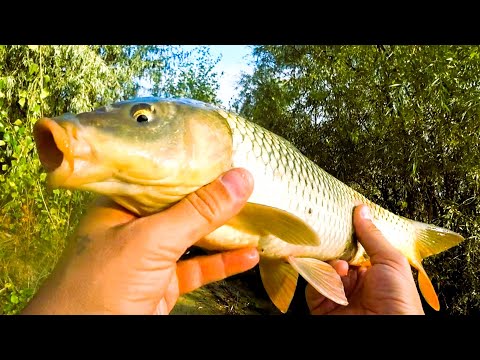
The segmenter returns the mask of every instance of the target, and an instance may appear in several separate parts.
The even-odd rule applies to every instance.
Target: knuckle
[[[191,194],[186,197],[186,199],[198,214],[203,218],[210,224],[214,224],[217,220],[221,213],[221,207],[220,203],[215,196],[205,189],[202,188]]]

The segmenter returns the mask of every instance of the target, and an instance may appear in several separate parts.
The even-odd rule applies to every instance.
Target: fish
[[[329,262],[340,258],[355,266],[369,266],[369,256],[356,238],[353,223],[353,208],[360,203],[367,204],[373,218],[373,222],[389,242],[403,254],[418,272],[418,286],[427,303],[438,312],[440,305],[434,286],[422,265],[422,260],[459,244],[465,239],[462,235],[448,229],[402,217],[374,203],[324,170],[300,152],[292,143],[257,124],[219,106],[192,99],[175,98],[141,97],[111,103],[91,111],[77,114],[68,113],[55,117],[38,119],[32,130],[40,162],[47,173],[47,187],[95,192],[107,196],[138,216],[145,216],[164,210],[232,168],[241,167],[250,171],[254,179],[254,191],[239,214],[195,244],[207,250],[222,251],[254,246],[260,253],[259,267],[261,280],[270,300],[283,314],[288,311],[300,276],[327,298],[345,307],[348,303],[341,278]]]

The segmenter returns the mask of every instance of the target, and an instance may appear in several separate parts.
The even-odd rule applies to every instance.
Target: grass
[[[28,302],[51,272],[61,255],[66,243],[74,230],[91,196],[85,193],[69,193],[62,191],[47,193],[44,187],[30,187],[28,193],[35,196],[15,197],[8,202],[4,197],[0,215],[2,219],[2,225],[0,229],[0,314],[18,314]]]

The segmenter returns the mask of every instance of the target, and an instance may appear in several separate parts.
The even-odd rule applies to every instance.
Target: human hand
[[[365,205],[355,207],[353,218],[354,225],[358,239],[370,257],[371,267],[349,267],[348,263],[342,260],[332,261],[331,263],[342,278],[347,298],[350,303],[346,306],[339,305],[321,295],[311,286],[307,284],[306,293],[306,300],[311,314],[424,314],[421,302],[408,260],[388,242],[372,222],[370,213]]]
[[[245,204],[253,189],[253,178],[245,169],[234,169],[226,172],[223,176],[198,190],[167,210],[147,217],[139,218],[110,200],[102,197],[89,210],[77,229],[75,239],[68,245],[60,262],[51,276],[24,310],[22,314],[169,314],[180,295],[207,284],[253,268],[259,260],[257,249],[249,248],[208,255],[177,262],[186,249],[236,215]]]

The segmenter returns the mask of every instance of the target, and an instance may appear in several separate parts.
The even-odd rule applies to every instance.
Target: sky
[[[241,72],[252,73],[252,68],[248,62],[252,60],[251,53],[251,48],[246,45],[209,45],[210,51],[213,58],[216,58],[220,55],[222,55],[220,62],[216,66],[216,70],[220,75],[223,70],[223,75],[219,76],[219,88],[218,97],[227,108],[231,99],[237,94],[237,90],[235,90],[236,83],[240,78]],[[190,50],[197,46],[184,45],[184,48]]]

